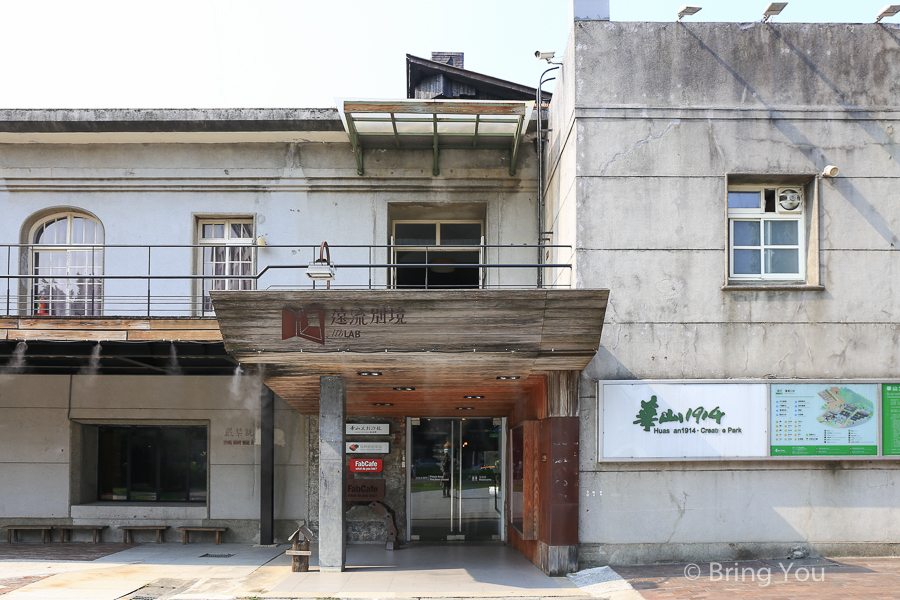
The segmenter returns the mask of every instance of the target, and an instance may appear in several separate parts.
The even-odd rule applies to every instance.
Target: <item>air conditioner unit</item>
[[[803,207],[803,194],[800,188],[778,188],[776,191],[776,212],[783,214],[798,214],[802,213]]]

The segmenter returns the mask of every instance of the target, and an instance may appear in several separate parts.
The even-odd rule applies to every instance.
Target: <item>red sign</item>
[[[383,467],[383,463],[382,459],[350,459],[349,464],[349,470],[352,472],[381,472]]]

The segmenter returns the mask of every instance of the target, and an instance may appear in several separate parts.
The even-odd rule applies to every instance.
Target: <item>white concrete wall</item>
[[[68,376],[0,375],[0,523],[28,519],[44,522],[54,518],[77,524],[152,524],[185,525],[218,524],[230,527],[225,540],[252,540],[258,537],[259,499],[259,383],[253,378],[182,376]],[[70,481],[80,478],[83,457],[70,450],[70,427],[104,424],[195,424],[208,426],[208,500],[206,504],[96,502],[96,480],[93,484],[93,502],[69,504]],[[275,447],[275,519],[295,523],[307,517],[307,490],[306,475],[308,460],[305,418],[276,396]],[[225,440],[246,439],[246,431],[251,430],[253,445],[225,445]],[[244,434],[242,438],[226,435],[229,428],[233,435],[239,427]],[[71,424],[67,418],[71,393]]]
[[[314,259],[313,251],[270,247],[277,245],[319,245],[323,240],[332,245],[389,244],[388,203],[480,203],[486,206],[486,243],[507,245],[536,244],[537,218],[534,147],[527,138],[521,147],[516,177],[510,177],[508,151],[447,151],[441,154],[441,176],[431,175],[431,153],[415,151],[366,151],[364,176],[358,176],[349,143],[309,144],[270,143],[220,144],[0,144],[0,202],[6,208],[0,231],[0,244],[19,244],[22,228],[37,213],[59,207],[81,209],[94,215],[104,224],[106,244],[195,244],[197,217],[238,216],[254,218],[256,236],[265,236],[269,247],[259,249],[256,258],[259,271],[266,265],[306,265]],[[196,254],[189,249],[153,249],[150,272],[154,275],[198,275]],[[146,307],[115,300],[114,296],[145,296],[145,280],[108,280],[105,287],[105,315],[144,314]],[[105,275],[142,275],[147,273],[147,249],[108,248],[104,263]],[[272,270],[258,281],[259,290],[274,286],[310,287],[303,270]],[[504,271],[488,270],[489,285],[533,285],[537,273],[532,269]],[[489,262],[536,263],[536,251],[512,247],[489,251]],[[190,298],[193,283],[186,281],[153,281],[152,294]],[[369,263],[368,249],[332,249],[334,263]],[[336,285],[366,286],[370,278],[366,270],[340,270]],[[153,314],[190,315],[187,304],[154,307]],[[385,285],[386,270],[373,271],[374,284]],[[13,250],[11,271],[23,270]],[[374,262],[387,262],[386,252],[372,256]]]
[[[776,25],[624,23],[585,22],[574,26],[575,75],[566,91],[576,97],[577,287],[611,289],[600,350],[583,375],[581,389],[581,488],[597,495],[582,496],[579,532],[582,564],[721,559],[782,556],[794,544],[837,555],[891,552],[900,539],[893,523],[900,519],[900,497],[891,492],[900,473],[893,460],[823,461],[597,463],[595,380],[756,378],[895,379],[900,375],[900,214],[896,190],[900,177],[899,56],[895,32],[872,25]],[[821,291],[726,291],[728,239],[725,205],[728,174],[815,175],[828,163],[840,166],[840,177],[820,182]],[[881,79],[854,65],[859,56],[873,57]]]

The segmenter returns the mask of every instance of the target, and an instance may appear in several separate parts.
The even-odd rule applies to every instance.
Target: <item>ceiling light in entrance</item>
[[[361,376],[381,376],[383,372],[371,371],[361,371],[357,373],[357,374]]]
[[[393,389],[396,391],[413,391],[416,389],[413,387],[394,387]]]
[[[393,406],[393,403],[373,403],[374,406]]]
[[[467,395],[463,397],[465,398],[463,399],[482,399],[485,397],[481,395]]]
[[[520,376],[498,376],[497,379],[500,380],[515,380],[520,379]]]
[[[474,410],[474,407],[457,407],[456,410]]]

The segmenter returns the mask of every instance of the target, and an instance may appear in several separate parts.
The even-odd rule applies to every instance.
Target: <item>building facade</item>
[[[897,206],[900,33],[885,25],[622,23],[576,17],[545,121],[528,100],[409,100],[345,103],[340,110],[126,111],[0,111],[1,242],[7,257],[0,336],[0,524],[198,525],[227,527],[225,541],[281,542],[304,520],[315,530],[323,567],[340,570],[345,542],[503,540],[552,575],[600,564],[783,556],[799,545],[809,554],[891,554],[896,543],[894,478],[900,406],[896,276],[900,213]],[[499,80],[411,57],[424,78],[469,97],[480,83],[496,98]],[[546,129],[538,168],[538,127]]]

